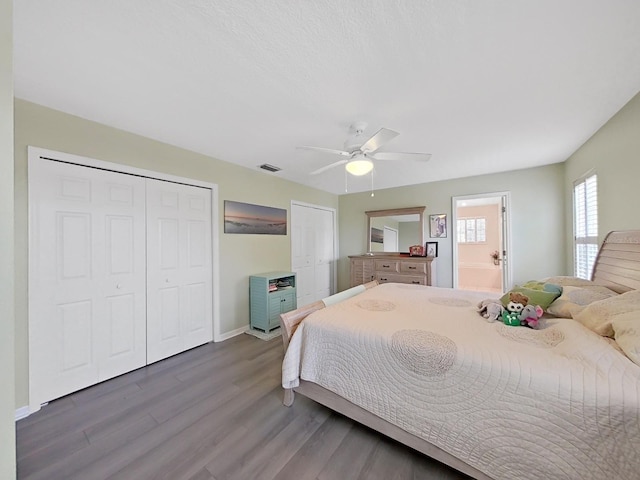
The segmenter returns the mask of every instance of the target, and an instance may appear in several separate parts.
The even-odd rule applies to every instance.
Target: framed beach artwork
[[[235,234],[254,234],[287,235],[287,210],[271,207],[226,200],[224,202],[224,233]]]
[[[447,218],[446,214],[435,214],[429,216],[430,222],[430,238],[447,238]]]

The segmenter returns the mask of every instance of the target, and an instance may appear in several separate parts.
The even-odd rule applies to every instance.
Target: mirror
[[[372,254],[379,253],[408,253],[410,245],[424,245],[424,212],[427,207],[411,207],[405,208],[370,211],[365,212],[368,218],[367,227],[367,237],[368,253]]]

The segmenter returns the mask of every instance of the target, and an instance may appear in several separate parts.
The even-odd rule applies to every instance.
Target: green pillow
[[[560,296],[560,292],[551,292],[517,285],[504,295],[501,299],[502,304],[506,307],[509,302],[509,294],[512,292],[517,292],[521,293],[529,298],[529,304],[538,305],[545,311],[555,299]]]
[[[548,292],[556,293],[561,296],[562,290],[562,286],[551,283],[548,283],[540,281],[529,281],[522,285],[522,287],[537,290],[542,290]]]

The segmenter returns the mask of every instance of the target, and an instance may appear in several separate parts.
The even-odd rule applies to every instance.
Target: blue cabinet
[[[261,274],[250,276],[249,292],[250,302],[250,325],[252,329],[260,330],[267,333],[279,326],[279,315],[297,308],[296,291],[296,274],[292,272],[270,272]]]

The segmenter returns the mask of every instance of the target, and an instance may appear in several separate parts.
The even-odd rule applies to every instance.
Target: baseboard
[[[242,334],[249,330],[249,325],[221,334],[219,340],[215,340],[218,341],[223,341]]]
[[[16,408],[15,415],[15,421],[17,421],[27,417],[32,413],[30,410],[29,406],[24,406],[17,409]]]

